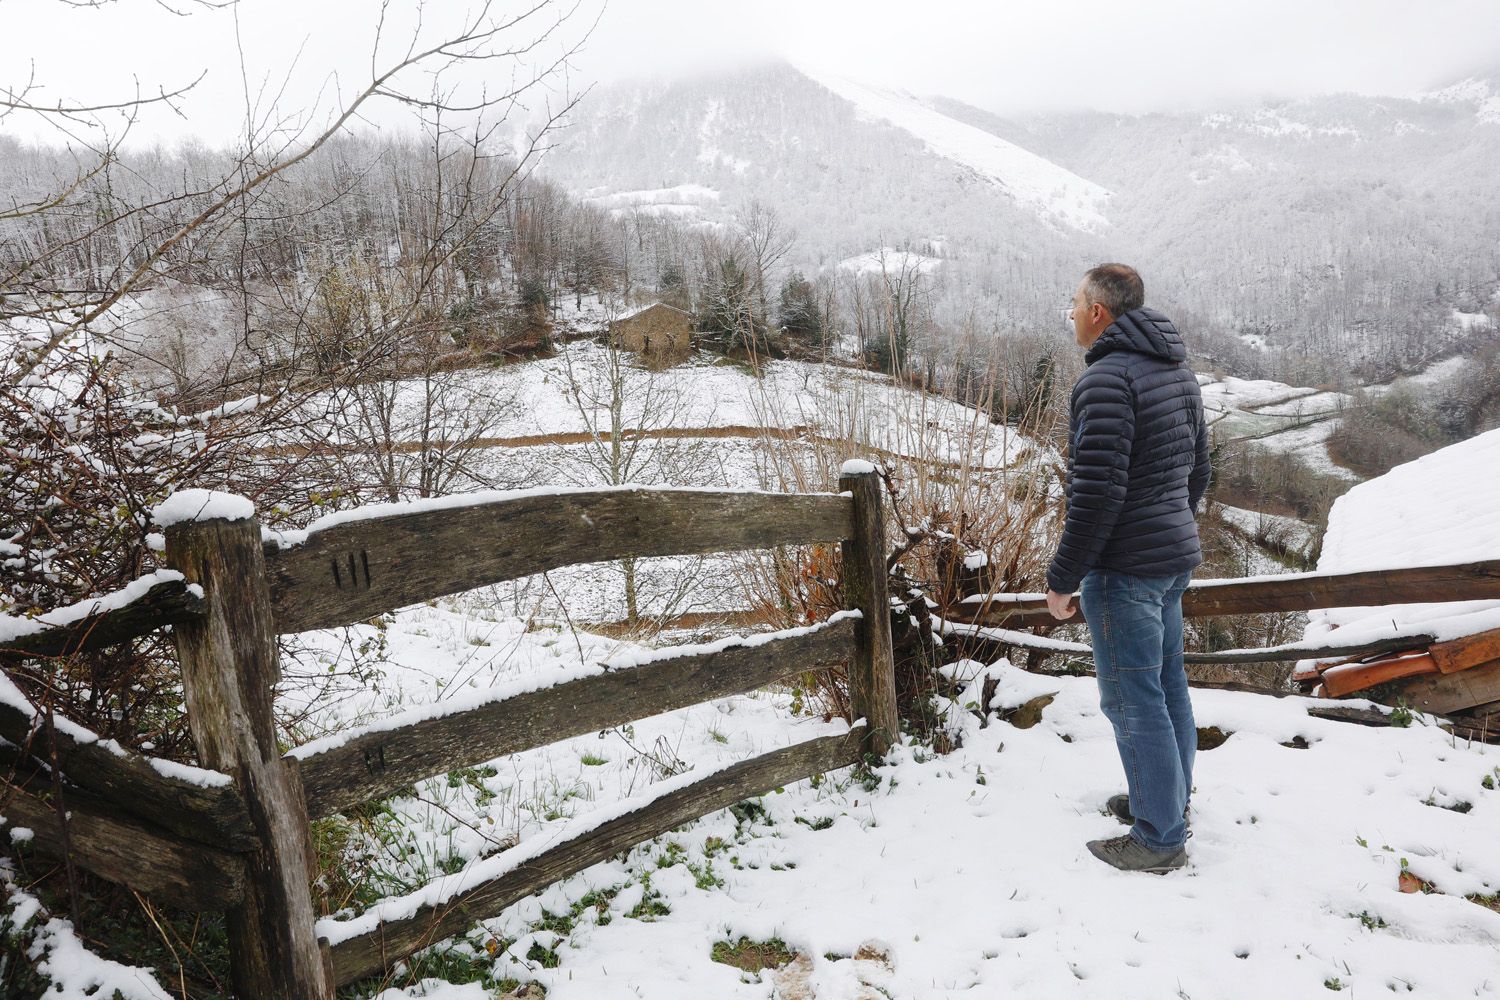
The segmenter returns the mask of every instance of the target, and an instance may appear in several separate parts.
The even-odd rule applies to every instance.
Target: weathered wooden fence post
[[[314,909],[309,887],[314,865],[306,806],[297,770],[280,758],[273,718],[273,688],[279,677],[276,637],[258,522],[253,516],[240,519],[188,520],[166,527],[168,562],[204,591],[205,617],[175,627],[191,729],[202,765],[233,775],[244,798],[260,847],[247,855],[244,900],[226,914],[235,994],[245,1000],[332,1000],[335,991],[314,931]]]
[[[856,634],[848,677],[853,717],[866,719],[869,729],[867,751],[882,755],[899,738],[900,730],[896,702],[893,650],[888,592],[881,482],[872,465],[865,462],[846,462],[840,473],[839,490],[853,494],[852,535],[842,542],[842,566],[845,607],[863,612]]]

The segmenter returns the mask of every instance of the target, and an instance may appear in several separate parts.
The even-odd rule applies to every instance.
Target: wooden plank
[[[464,930],[477,921],[490,918],[527,896],[633,846],[714,811],[808,777],[854,763],[860,758],[867,737],[861,726],[843,735],[814,739],[747,760],[661,796],[643,808],[605,822],[490,881],[466,889],[441,904],[420,906],[410,917],[381,924],[376,930],[339,942],[331,948],[335,980],[341,984],[375,974],[419,950]]]
[[[1491,702],[1470,708],[1461,713],[1452,714],[1451,719],[1455,735],[1474,740],[1490,743],[1500,742],[1500,702]]]
[[[1428,650],[1441,672],[1450,673],[1461,671],[1500,658],[1500,628],[1448,641],[1433,643]]]
[[[874,470],[867,472],[845,473],[840,476],[840,489],[853,495],[852,530],[842,544],[841,569],[845,606],[862,612],[848,675],[850,703],[853,717],[866,720],[870,741],[867,751],[881,755],[901,737],[895,690],[893,643],[891,632],[881,480]]]
[[[1402,684],[1402,694],[1410,705],[1431,713],[1443,715],[1500,700],[1500,659],[1458,672],[1411,679]]]
[[[304,543],[268,554],[277,632],[285,633],[347,625],[405,605],[570,565],[622,558],[694,554],[839,540],[850,532],[850,499],[832,494],[771,494],[625,487],[527,496],[470,505],[392,514],[338,524],[312,533]]]
[[[1311,645],[1302,642],[1269,647],[1211,652],[1187,651],[1184,655],[1185,663],[1213,663],[1222,664],[1295,661],[1305,659],[1322,659],[1346,656],[1361,656],[1418,650],[1426,647],[1433,639],[1432,634],[1414,634],[1359,643]],[[1013,630],[975,626],[979,631],[967,631],[969,623],[959,623],[950,633],[962,637],[970,637],[1001,647],[1007,646],[1069,656],[1093,658],[1092,648],[1082,643],[1070,643]]]
[[[1186,652],[1183,659],[1188,663],[1217,663],[1221,664],[1290,661],[1348,656],[1365,656],[1408,651],[1423,645],[1430,635],[1416,635],[1377,640],[1362,643],[1334,644],[1306,646],[1295,643],[1258,649],[1211,652]]]
[[[168,561],[205,592],[205,616],[175,629],[191,729],[200,761],[235,778],[243,795],[259,845],[245,856],[246,884],[242,900],[226,912],[232,982],[235,994],[247,1000],[333,1000],[334,990],[314,933],[314,910],[310,887],[315,867],[308,817],[295,764],[281,760],[273,715],[273,689],[279,678],[277,643],[257,519],[186,521],[166,528]]]
[[[1321,681],[1325,694],[1329,697],[1338,697],[1388,682],[1421,675],[1438,673],[1438,667],[1430,655],[1421,652],[1379,658],[1372,661],[1343,664],[1331,667],[1321,674]]]
[[[147,634],[164,626],[183,622],[202,615],[202,600],[190,591],[183,580],[155,583],[140,597],[123,607],[88,616],[72,623],[54,626],[0,644],[0,660],[54,657],[89,651],[124,642]]]
[[[50,858],[63,859],[65,846],[74,863],[108,880],[119,883],[188,911],[227,910],[243,896],[244,868],[242,857],[153,830],[84,792],[64,792],[63,804],[68,816],[66,834],[56,804],[45,797],[51,791],[39,772],[33,772],[29,790],[9,783],[0,784],[0,812],[6,825],[0,829],[0,839],[10,852],[34,850]],[[16,845],[10,833],[18,828],[30,829],[32,837]]]
[[[49,766],[55,764],[69,782],[107,799],[125,811],[183,837],[230,850],[250,850],[256,842],[242,798],[232,786],[208,787],[157,772],[147,756],[115,746],[74,737],[74,727],[60,726],[49,735],[39,711],[0,701],[0,737],[12,744],[23,758],[27,755]]]
[[[1391,725],[1390,714],[1375,708],[1358,707],[1348,704],[1329,703],[1325,704],[1306,704],[1305,711],[1310,717],[1351,723],[1374,727]],[[1275,698],[1294,698],[1303,699],[1307,696],[1284,690],[1272,690],[1231,681],[1189,680],[1193,687],[1246,693]]]
[[[753,645],[734,645],[715,651],[685,654],[566,683],[390,730],[373,731],[325,751],[301,757],[301,773],[311,818],[325,816],[439,773],[661,713],[758,688],[805,671],[847,660],[852,649],[858,618],[846,617],[780,638],[752,637]]]
[[[1183,596],[1183,611],[1186,618],[1309,610],[1317,608],[1379,606],[1395,604],[1446,602],[1500,598],[1500,559],[1471,563],[1321,575],[1292,574],[1247,580],[1205,580],[1193,582]],[[1054,623],[1041,598],[969,601],[949,614],[953,620],[1008,627]]]

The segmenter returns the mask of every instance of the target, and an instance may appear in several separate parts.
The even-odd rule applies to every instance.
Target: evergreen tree
[[[822,317],[814,287],[799,271],[793,271],[781,288],[779,299],[779,326],[787,335],[814,345],[822,345],[824,337]]]

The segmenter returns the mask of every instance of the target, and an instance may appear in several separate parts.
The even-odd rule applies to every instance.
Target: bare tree
[[[128,202],[98,197],[98,183],[119,159],[118,138],[87,149],[93,158],[54,194],[14,205],[0,221],[17,221],[66,212],[86,222],[76,225],[65,239],[48,241],[34,253],[0,261],[0,286],[11,291],[4,314],[45,320],[51,332],[16,365],[13,378],[24,379],[73,333],[101,319],[127,295],[158,279],[193,251],[193,243],[244,210],[269,183],[305,161],[357,122],[372,103],[394,101],[437,123],[446,112],[472,120],[477,147],[545,81],[564,72],[583,40],[563,40],[563,27],[579,4],[539,0],[517,12],[488,0],[470,9],[451,33],[437,38],[418,15],[415,29],[401,42],[388,36],[393,0],[384,2],[371,50],[368,80],[347,99],[341,99],[322,127],[295,127],[295,114],[271,101],[263,110],[247,101],[244,143],[229,168],[207,182],[185,183],[165,194],[158,192]],[[62,128],[93,112],[122,111],[128,115],[149,100],[173,104],[186,88],[108,105],[43,107],[28,100],[38,84],[30,80],[0,92],[0,110],[47,115]],[[82,287],[71,287],[68,278],[78,250],[109,236],[128,239],[111,266],[96,268]],[[491,64],[513,66],[511,82],[499,91],[472,93],[444,82],[449,74]],[[565,95],[555,107],[549,105],[517,161],[517,170],[528,164],[576,98]],[[434,260],[446,260],[459,250],[459,240],[430,244]],[[553,44],[558,48],[532,67],[517,70]],[[94,211],[86,216],[75,211],[89,200]],[[412,82],[425,77],[426,86],[418,90]]]
[[[753,282],[759,316],[764,323],[769,313],[766,289],[771,272],[791,250],[795,241],[795,233],[785,227],[774,208],[758,199],[751,199],[743,209],[736,213],[735,224],[741,239],[745,244]]]
[[[611,485],[642,484],[701,485],[707,478],[711,445],[704,441],[673,439],[662,432],[683,428],[688,403],[673,375],[639,364],[611,341],[596,348],[563,351],[566,393],[588,434],[584,444],[568,452],[567,475],[580,485]],[[690,598],[694,587],[703,575],[703,560],[696,560],[691,570],[676,575],[669,592],[652,594],[656,620],[659,624]],[[621,559],[627,622],[633,629],[643,624],[637,558]]]

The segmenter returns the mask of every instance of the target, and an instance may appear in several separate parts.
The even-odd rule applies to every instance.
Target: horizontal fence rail
[[[848,660],[859,614],[843,612],[821,625],[673,655],[669,648],[649,662],[604,673],[513,696],[454,713],[365,733],[323,750],[291,752],[299,761],[310,818],[320,818],[440,773],[715,699],[754,690],[794,675]]]
[[[1202,652],[1186,651],[1183,657],[1185,663],[1208,664],[1224,664],[1280,662],[1400,652],[1419,648],[1436,640],[1432,633],[1414,632],[1408,634],[1356,643],[1342,644],[1311,640],[1274,646]],[[1004,646],[1092,658],[1093,647],[1087,643],[1071,642],[1014,630],[975,625],[963,622],[944,622],[943,627],[945,634],[978,639]],[[1080,618],[1073,623],[1082,624]]]
[[[186,772],[197,771],[154,759],[100,739],[64,719],[48,733],[40,731],[47,723],[33,706],[21,707],[25,697],[6,679],[0,676],[0,737],[11,746],[0,748],[0,760],[25,768],[29,759],[59,770],[71,783],[119,804],[122,809],[184,837],[231,850],[247,849],[255,843],[244,801],[234,788],[160,773],[157,769]],[[225,776],[199,770],[197,774],[223,780]]]
[[[407,897],[394,901],[402,915],[376,923],[375,928],[344,937],[337,921],[320,921],[319,932],[333,940],[331,951],[335,982],[342,984],[373,975],[417,951],[460,932],[477,921],[496,916],[512,904],[557,881],[706,814],[818,774],[858,762],[866,737],[864,727],[856,727],[845,734],[814,739],[744,761],[717,771],[696,782],[667,791],[640,808],[601,823],[574,838],[533,857],[494,878],[435,901],[408,905]]]
[[[83,602],[82,607],[97,606],[101,609],[64,624],[48,625],[39,620],[37,630],[0,642],[0,661],[54,657],[96,650],[147,635],[165,626],[179,624],[202,616],[202,598],[190,589],[184,580],[174,579],[154,583],[140,596],[118,607],[103,607],[100,601]]]
[[[17,827],[31,830],[31,837],[17,845],[62,860],[65,854],[78,865],[102,877],[190,911],[224,911],[242,898],[245,869],[240,856],[155,830],[111,804],[78,791],[65,792],[61,806],[67,817],[66,828],[56,799],[42,797],[51,794],[51,777],[35,771],[28,781],[15,773],[0,795],[0,810],[4,815],[6,840]],[[26,783],[37,789],[36,793],[15,783]]]
[[[567,566],[622,558],[697,554],[841,540],[850,535],[852,500],[837,494],[777,494],[621,487],[617,489],[544,493],[474,504],[395,513],[352,520],[308,533],[305,542],[266,553],[277,632],[288,633],[347,625],[410,604]]]
[[[1200,617],[1299,611],[1327,608],[1500,599],[1500,559],[1462,564],[1324,574],[1291,574],[1245,580],[1195,580],[1183,595],[1183,616]],[[1047,611],[1044,597],[1025,595],[978,595],[966,598],[958,608],[949,610],[951,618],[989,626],[1016,626],[1059,624]]]

